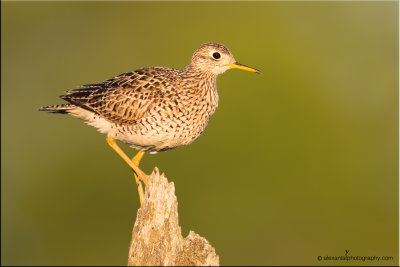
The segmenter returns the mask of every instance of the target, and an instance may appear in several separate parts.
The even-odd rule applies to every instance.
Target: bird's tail
[[[69,104],[59,104],[61,105],[56,105],[40,107],[38,110],[41,111],[46,111],[52,113],[67,114],[69,110],[75,109],[76,107],[75,105]]]

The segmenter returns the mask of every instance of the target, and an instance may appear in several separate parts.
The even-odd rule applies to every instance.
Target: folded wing
[[[159,75],[155,69],[149,68],[126,73],[120,75],[98,84],[93,84],[85,85],[80,89],[71,90],[60,97],[70,103],[93,112],[116,124],[133,125],[138,121],[155,105],[162,101],[164,96],[164,89],[166,86],[163,75]]]

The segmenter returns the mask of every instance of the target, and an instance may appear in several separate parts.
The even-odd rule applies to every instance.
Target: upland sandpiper
[[[70,103],[65,104],[41,107],[40,111],[69,114],[83,120],[88,124],[94,126],[101,132],[107,134],[107,142],[127,163],[133,170],[138,188],[141,205],[144,197],[141,181],[145,184],[146,188],[148,175],[139,169],[139,163],[145,152],[154,153],[189,144],[199,137],[206,127],[218,104],[218,95],[216,85],[216,77],[229,69],[234,68],[260,73],[257,69],[251,68],[238,63],[226,46],[216,43],[205,43],[194,52],[190,64],[183,69],[160,67],[149,67],[125,73],[100,83],[85,85],[81,88],[68,91],[59,97]],[[131,160],[116,143],[115,139],[122,141],[140,152]]]

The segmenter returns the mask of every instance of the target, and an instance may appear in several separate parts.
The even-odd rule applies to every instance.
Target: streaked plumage
[[[139,151],[152,152],[157,152],[166,150],[191,143],[200,136],[218,105],[218,95],[216,87],[216,76],[231,68],[240,68],[257,72],[236,62],[230,52],[225,46],[215,43],[205,43],[193,54],[191,64],[184,69],[157,67],[145,68],[125,73],[100,83],[85,85],[80,89],[71,90],[60,97],[71,104],[42,107],[40,110],[53,112],[68,113],[85,121],[110,137],[123,141]],[[216,52],[220,58],[214,58]]]

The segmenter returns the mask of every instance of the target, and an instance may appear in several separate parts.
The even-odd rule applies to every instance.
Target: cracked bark
[[[143,205],[138,211],[136,221],[133,229],[131,242],[129,251],[128,266],[160,265],[199,266],[219,266],[219,258],[214,249],[206,239],[191,231],[187,237],[183,238],[180,227],[178,223],[178,205],[173,182],[169,183],[164,174],[161,175],[156,167],[153,172],[149,177],[148,185],[151,195],[145,194]]]

